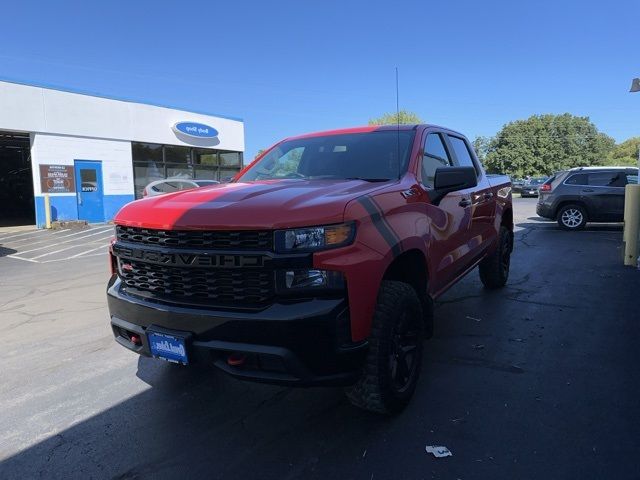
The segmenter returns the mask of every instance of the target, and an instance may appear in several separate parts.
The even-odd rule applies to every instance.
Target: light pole
[[[631,84],[630,92],[633,93],[640,92],[640,78],[634,78],[632,81],[632,86]],[[640,170],[640,148],[639,146],[638,157],[638,166]],[[639,182],[640,184],[640,179]]]
[[[625,214],[629,213],[629,216],[625,215],[625,232],[627,229],[627,224],[631,227],[628,232],[626,238],[628,242],[629,236],[635,237],[636,241],[630,241],[631,244],[635,243],[636,250],[632,253],[637,255],[636,264],[637,268],[640,269],[640,252],[638,248],[640,244],[640,229],[638,225],[638,218],[640,209],[638,200],[640,196],[640,146],[638,152],[638,172],[636,185],[627,184],[625,194]],[[630,92],[633,93],[640,92],[640,78],[634,78],[631,85]],[[624,258],[633,261],[633,257],[627,256]],[[626,259],[624,263],[628,264]]]

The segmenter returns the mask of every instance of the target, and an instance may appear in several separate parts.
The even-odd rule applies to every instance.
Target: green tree
[[[399,123],[402,124],[419,124],[424,122],[421,119],[416,113],[405,110],[400,110],[399,112],[387,113],[378,118],[369,119],[368,124],[371,125],[391,125]]]
[[[491,148],[492,138],[481,136],[477,136],[472,143],[472,145],[480,161],[484,164],[487,155]]]
[[[518,120],[506,124],[492,140],[486,154],[485,165],[490,172],[498,172],[521,178],[527,176],[550,175],[557,171],[579,166],[604,165],[616,142],[605,134],[600,132],[588,117],[579,117],[566,113],[561,115],[546,114],[542,115],[534,115],[525,120]]]
[[[640,137],[633,137],[621,143],[616,145],[610,153],[606,161],[606,165],[619,166],[636,166],[638,163],[638,152],[640,148]]]

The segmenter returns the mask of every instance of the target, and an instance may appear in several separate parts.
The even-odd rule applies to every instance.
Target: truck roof
[[[364,133],[376,131],[394,131],[399,129],[404,131],[411,130],[415,130],[420,127],[431,128],[436,128],[454,133],[460,134],[459,133],[445,127],[431,124],[402,124],[398,125],[371,125],[323,131],[314,132],[305,134],[288,137],[287,140],[292,140],[322,136],[348,134],[355,133]]]

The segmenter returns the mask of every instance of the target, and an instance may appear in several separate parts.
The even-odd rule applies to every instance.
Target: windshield
[[[266,154],[263,158],[236,180],[240,182],[289,178],[311,179],[361,179],[369,181],[383,181],[399,178],[407,169],[410,150],[415,133],[414,130],[384,130],[361,133],[343,134],[302,138],[283,142]]]
[[[212,185],[220,183],[214,180],[194,180],[195,183],[200,187]]]
[[[530,185],[540,185],[544,183],[547,179],[546,177],[542,178],[533,178],[527,181],[526,183]]]

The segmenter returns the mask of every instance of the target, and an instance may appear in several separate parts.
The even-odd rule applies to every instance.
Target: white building
[[[242,120],[178,110],[170,108],[68,92],[50,88],[0,81],[0,225],[35,224],[41,227],[45,224],[44,195],[49,194],[53,220],[86,220],[90,222],[110,221],[122,205],[141,196],[144,186],[156,179],[172,177],[202,178],[219,180],[233,175],[242,167],[244,146],[244,126]]]

